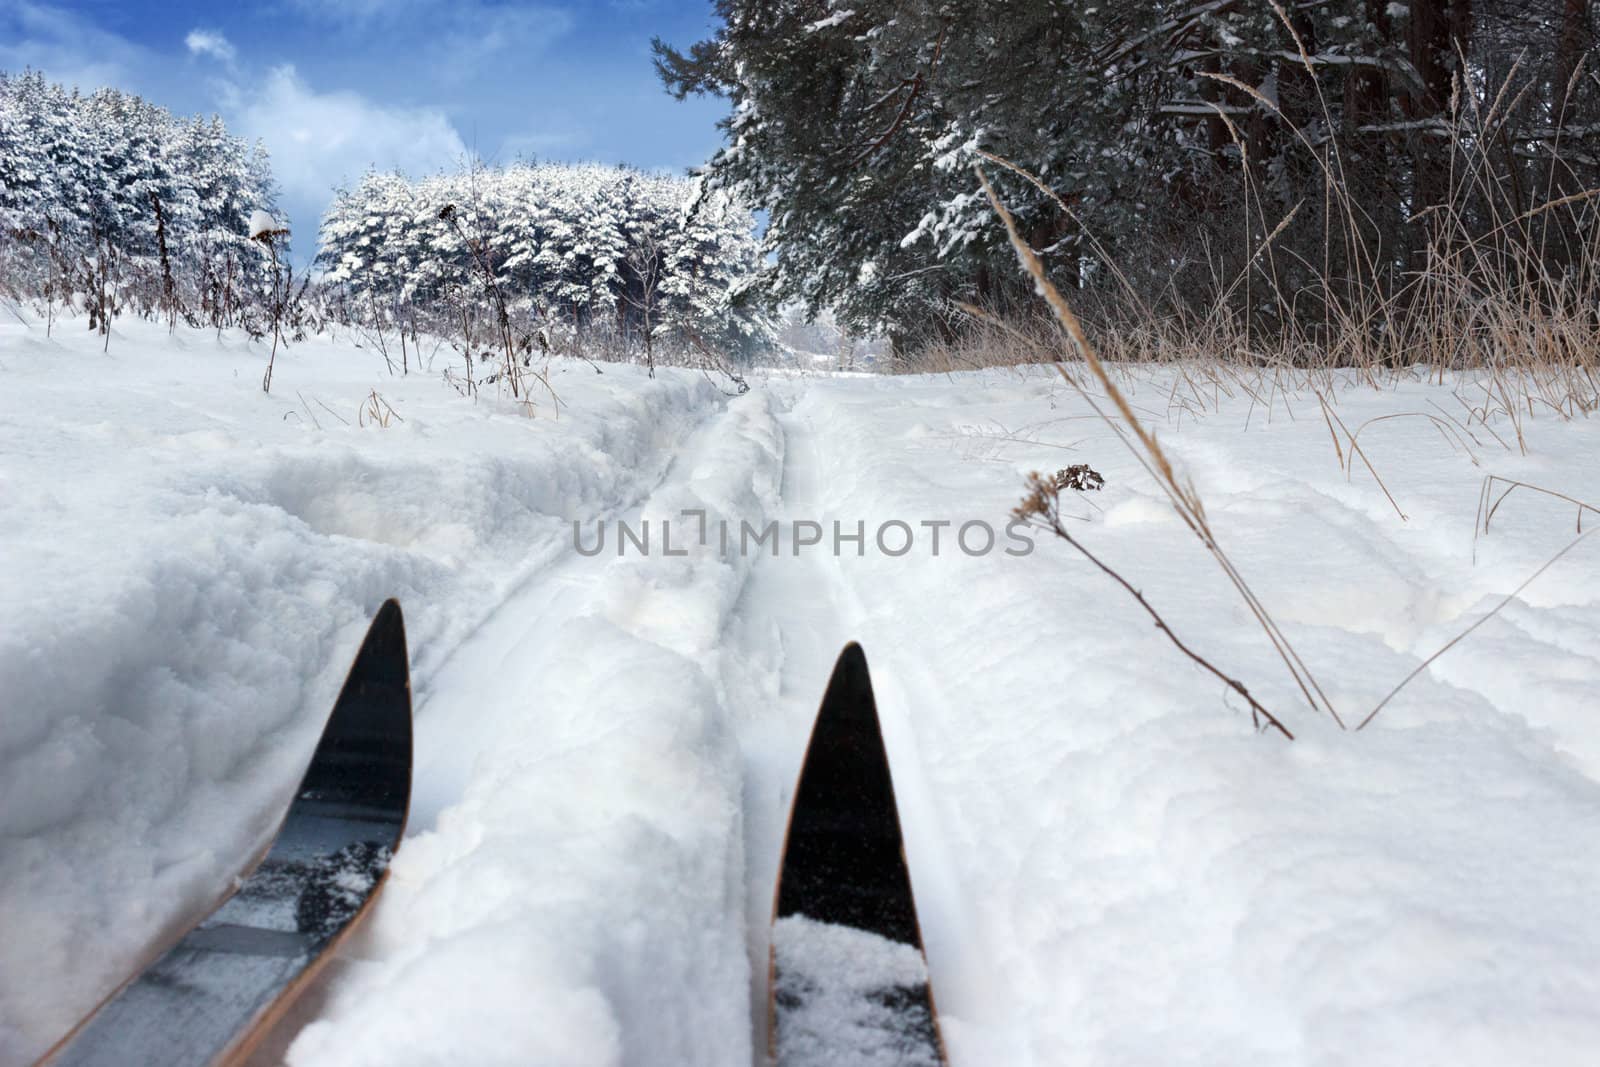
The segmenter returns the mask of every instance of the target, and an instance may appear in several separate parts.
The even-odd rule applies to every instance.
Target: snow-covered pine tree
[[[765,245],[775,261],[762,286],[778,302],[832,309],[855,330],[886,330],[902,349],[920,337],[947,335],[946,310],[955,299],[1006,310],[1030,298],[971,167],[988,151],[1039,176],[1053,197],[1000,166],[988,170],[1058,284],[1129,296],[1142,309],[1194,314],[1226,308],[1249,317],[1295,314],[1314,327],[1330,308],[1370,294],[1402,293],[1441,216],[1425,209],[1455,196],[1462,210],[1450,215],[1470,236],[1537,207],[1547,189],[1591,189],[1600,178],[1600,92],[1578,73],[1593,54],[1593,14],[1588,0],[1526,0],[1500,6],[1461,0],[1331,0],[1303,5],[1166,0],[1087,4],[1057,0],[1000,0],[979,4],[927,0],[718,0],[716,34],[682,51],[657,40],[657,64],[669,92],[721,94],[730,102],[724,145],[708,166],[708,180],[770,215]],[[1462,179],[1461,152],[1496,174],[1484,188],[1511,196],[1496,208]],[[1494,116],[1494,149],[1461,124],[1467,115]],[[1500,87],[1513,68],[1526,79],[1502,98]],[[1529,242],[1550,257],[1561,241]],[[1265,237],[1293,214],[1264,255]]]
[[[678,336],[681,344],[698,349],[704,347],[741,362],[776,344],[776,327],[755,287],[757,273],[749,268],[762,257],[751,214],[725,190],[708,190],[699,182],[687,205],[680,205],[665,233],[657,331],[665,336]]]
[[[51,312],[67,300],[88,308],[91,327],[108,331],[112,317],[122,311],[208,319],[218,326],[238,323],[269,295],[267,258],[247,241],[246,222],[251,209],[277,210],[277,193],[264,150],[229,136],[219,119],[184,121],[134,95],[107,88],[83,97],[28,71],[16,76],[0,75],[0,233],[6,237],[0,251],[8,286],[21,298],[42,300]]]
[[[690,351],[692,336],[726,347],[721,358],[752,352],[772,338],[766,316],[754,302],[739,298],[761,265],[752,216],[726,194],[700,205],[695,183],[685,179],[590,164],[562,165],[520,163],[503,169],[478,166],[413,182],[397,175],[370,175],[338,196],[323,221],[319,259],[327,281],[339,287],[344,316],[367,327],[406,315],[411,326],[458,338],[469,352],[483,340],[479,333],[499,310],[484,289],[486,267],[506,310],[519,350],[561,350],[569,339],[585,352],[654,360],[663,344],[670,354]],[[440,214],[453,206],[449,222]]]

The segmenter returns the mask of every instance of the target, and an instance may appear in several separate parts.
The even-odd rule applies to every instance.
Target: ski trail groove
[[[780,532],[777,553],[757,558],[728,639],[737,653],[725,659],[724,687],[744,755],[748,950],[752,966],[751,1009],[753,1041],[758,1051],[767,1048],[767,961],[774,888],[793,790],[813,720],[836,656],[847,642],[860,639],[869,660],[891,763],[935,995],[944,1016],[994,1019],[998,1013],[986,1000],[991,965],[977,949],[953,854],[946,843],[945,816],[924,773],[916,720],[938,700],[937,688],[911,652],[901,652],[906,635],[865,608],[841,562],[831,552],[832,521],[868,517],[840,514],[827,490],[836,479],[848,479],[850,458],[825,454],[815,423],[820,407],[829,403],[829,379],[770,382],[782,405],[776,420],[785,437],[783,474],[779,495]],[[793,521],[810,520],[824,525],[824,544],[795,550]]]
[[[828,552],[819,556],[850,638],[861,642],[870,664],[884,737],[889,756],[934,995],[954,1062],[958,1064],[972,1026],[988,1029],[1001,1013],[992,996],[995,969],[970,921],[973,911],[963,889],[958,859],[948,843],[956,814],[939,802],[937,789],[929,779],[924,745],[932,723],[952,722],[952,716],[917,643],[914,626],[879,595],[875,604],[861,592],[856,576],[883,561]],[[814,486],[849,486],[854,458],[826,448],[827,435],[814,431],[808,412],[803,445]],[[845,514],[848,505],[819,491],[808,501],[808,510],[848,524],[863,521],[869,531],[890,515]],[[938,560],[925,563],[937,576]],[[828,413],[835,416],[842,406],[833,404]],[[1003,1062],[1021,1063],[1009,1053]],[[813,403],[828,403],[820,395]]]
[[[538,547],[498,604],[488,610],[462,640],[431,663],[418,656],[416,694],[419,765],[410,823],[411,836],[435,828],[441,811],[459,798],[469,776],[474,755],[466,746],[451,743],[449,709],[436,712],[435,703],[448,706],[450,694],[476,691],[477,679],[502,675],[508,664],[558,618],[566,599],[559,594],[580,583],[594,562],[578,553],[566,524]],[[636,521],[652,496],[668,484],[685,451],[727,408],[717,404],[701,418],[679,428],[653,475],[638,482],[640,489],[628,500],[589,521],[598,522]]]
[[[756,556],[726,636],[730,652],[721,658],[724,699],[742,750],[746,869],[743,917],[753,982],[749,986],[750,1029],[758,1063],[765,1063],[768,955],[774,891],[788,809],[810,729],[834,659],[848,637],[829,582],[809,555],[794,556],[791,519],[799,517],[813,495],[811,455],[795,447],[804,437],[791,410],[804,383],[773,382],[773,390],[781,407],[775,421],[783,436],[783,461],[773,514],[780,524],[775,553]]]
[[[452,1031],[480,1027],[507,1010],[482,992],[497,980],[564,1022],[506,1033],[507,1062],[739,1064],[752,1057],[743,992],[751,983],[743,925],[745,874],[740,761],[717,668],[722,637],[749,575],[748,562],[707,553],[666,557],[657,541],[649,555],[618,555],[614,521],[620,517],[655,537],[685,509],[704,509],[711,520],[763,522],[777,488],[782,444],[764,393],[726,402],[691,432],[637,506],[609,517],[605,550],[591,557],[563,547],[435,671],[419,726],[418,817],[366,936],[347,955],[346,966],[296,1022],[309,1026],[287,1039],[290,1064],[364,1064],[448,1054],[439,1044]],[[426,1004],[435,1021],[409,1035],[394,1032],[382,1003]],[[570,1047],[573,1033],[589,1034],[588,1045]],[[536,855],[520,842],[545,841]]]

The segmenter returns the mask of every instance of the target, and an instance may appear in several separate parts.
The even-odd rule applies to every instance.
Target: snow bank
[[[751,1062],[751,1035],[746,1005],[751,979],[742,911],[746,893],[740,749],[715,678],[718,638],[749,571],[749,560],[616,553],[614,526],[604,554],[566,553],[439,672],[419,743],[418,780],[426,783],[421,817],[438,811],[436,823],[403,849],[356,968],[287,1052],[291,1065],[455,1063],[464,1055],[461,1035],[494,1031],[493,1039],[470,1044],[472,1062],[483,1064],[731,1064]],[[706,520],[761,523],[775,490],[780,460],[775,425],[764,394],[737,399],[684,443],[672,468],[639,508],[615,515],[636,531],[678,520],[683,509],[705,512]]]
[[[8,563],[0,589],[0,852],[0,910],[8,933],[0,973],[0,1062],[25,1061],[43,1050],[180,922],[217,895],[276,824],[372,611],[390,594],[405,604],[422,717],[432,670],[514,588],[570,542],[570,521],[627,507],[644,497],[667,468],[676,442],[721,406],[722,396],[700,376],[668,374],[652,383],[629,368],[556,368],[555,383],[570,406],[557,421],[461,400],[432,374],[390,379],[375,353],[321,342],[290,348],[269,398],[256,385],[262,352],[236,339],[121,326],[106,355],[71,321],[48,342],[40,328],[0,339],[0,553]],[[356,410],[376,387],[405,421],[358,427]]]
[[[1300,731],[1294,744],[1250,733],[1247,710],[1176,653],[1137,606],[1067,545],[1043,538],[1026,558],[948,552],[937,560],[829,559],[846,631],[864,641],[884,711],[934,982],[954,1063],[1588,1063],[1600,1041],[1600,916],[1591,905],[1600,889],[1600,763],[1592,701],[1600,688],[1600,542],[1585,544],[1404,691],[1364,733],[1345,733],[1310,713],[1230,587],[1111,434],[1048,378],[990,374],[945,381],[862,381],[811,389],[795,410],[810,422],[821,470],[808,509],[853,518],[999,518],[1016,500],[1022,472],[1087,461],[1108,480],[1073,531],[1145,593],[1178,632]],[[1378,424],[1361,442],[1410,520],[1402,522],[1371,478],[1343,478],[1313,401],[1267,422],[1245,397],[1177,433],[1159,419],[1171,387],[1159,379],[1133,386],[1199,490],[1223,544],[1353,723],[1422,659],[1482,615],[1572,538],[1571,509],[1531,496],[1507,504],[1473,558],[1473,511],[1482,475],[1492,471],[1600,502],[1595,425],[1544,420],[1532,429],[1532,458],[1482,447],[1476,467],[1421,419]],[[1449,400],[1449,391],[1409,385],[1392,394],[1350,389],[1339,398],[1345,422]]]

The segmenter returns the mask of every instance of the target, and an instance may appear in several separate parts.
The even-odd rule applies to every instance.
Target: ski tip
[[[376,677],[398,681],[409,686],[406,638],[403,616],[398,599],[390,598],[384,601],[374,616],[352,667],[351,676]]]
[[[319,749],[353,734],[386,736],[394,743],[403,742],[408,765],[411,740],[411,707],[407,642],[402,612],[397,599],[389,598],[377,611],[358,650],[325,729]]]
[[[404,744],[408,768],[410,761],[412,716],[407,639],[402,611],[397,599],[389,598],[382,603],[369,626],[341,693],[329,726],[331,731],[346,708],[360,719],[356,725],[364,732],[379,731]]]
[[[780,862],[773,912],[774,920],[801,914],[812,920],[870,931],[900,942],[919,943],[892,776],[864,651],[852,642],[841,651],[815,719],[794,790]]]
[[[870,675],[864,651],[858,643],[852,641],[845,646],[838,657],[823,698],[819,715],[827,715],[829,709],[844,706],[864,707],[869,709],[874,707]]]
[[[362,805],[402,828],[409,803],[413,757],[412,715],[407,646],[402,612],[396,599],[388,599],[380,606],[367,632],[315,750],[300,791],[302,799]]]
[[[834,682],[850,678],[870,679],[866,656],[859,643],[852,641],[844,646],[837,659],[830,681],[830,689]]]

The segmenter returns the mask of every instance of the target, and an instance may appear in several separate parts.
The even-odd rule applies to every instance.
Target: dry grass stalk
[[[1581,535],[1585,532],[1582,525],[1585,511],[1600,517],[1600,508],[1564,493],[1528,483],[1492,474],[1485,476],[1481,486],[1475,521],[1473,544],[1473,555],[1476,560],[1476,547],[1479,534],[1488,535],[1492,518],[1507,498],[1517,489],[1524,489],[1564,501],[1576,507],[1576,533]],[[1505,491],[1497,497],[1492,496],[1497,484],[1506,485]]]
[[[1154,478],[1181,519],[1217,562],[1261,626],[1308,703],[1316,710],[1325,711],[1342,727],[1344,722],[1284,635],[1218,543],[1209,524],[1201,498],[1190,482],[1180,480],[1170,458],[1133,410],[1086,335],[1076,314],[1049,278],[1035,251],[1019,234],[1014,219],[996,193],[981,167],[977,172],[992,206],[1003,222],[1017,256],[1076,347],[1091,375],[1105,392],[1132,441],[1118,432],[1136,459]],[[1110,427],[1119,428],[1057,360],[1058,369]],[[1155,614],[1131,586],[1091,556],[1093,562],[1124,585],[1149,612]],[[1168,635],[1195,660],[1202,662],[1167,630]],[[1289,737],[1289,731],[1274,717],[1269,720]],[[1257,706],[1242,685],[1230,683]],[[1068,537],[1069,543],[1088,556],[1081,544]],[[1058,522],[1052,532],[1057,532],[1063,529]]]
[[[358,426],[363,428],[370,422],[382,428],[388,428],[392,421],[405,421],[374,388],[358,410]]]
[[[1341,467],[1349,479],[1354,459],[1359,458],[1375,480],[1402,522],[1409,521],[1366,454],[1360,447],[1357,440],[1360,430],[1353,434],[1319,391],[1318,398],[1321,403],[1324,415],[1330,424],[1330,433],[1335,422],[1345,435],[1350,449],[1349,462],[1345,460],[1343,450],[1339,451]],[[1334,445],[1338,449],[1337,436]]]
[[[1600,244],[1600,189],[1563,190],[1554,184],[1560,155],[1551,158],[1544,202],[1530,205],[1499,174],[1504,136],[1527,86],[1519,86],[1520,66],[1509,73],[1488,102],[1458,86],[1447,131],[1451,166],[1443,201],[1413,214],[1409,222],[1429,228],[1421,262],[1414,266],[1378,260],[1377,224],[1352,190],[1338,139],[1315,143],[1290,123],[1295,141],[1323,176],[1324,223],[1320,270],[1301,249],[1280,252],[1278,245],[1305,202],[1278,218],[1266,217],[1266,198],[1249,166],[1241,167],[1245,242],[1241,269],[1225,268],[1208,254],[1214,287],[1198,306],[1187,296],[1158,314],[1072,205],[1036,176],[991,152],[977,155],[1033,184],[1076,226],[1110,288],[1089,298],[1103,357],[1109,362],[1176,367],[1188,378],[1218,382],[1247,375],[1274,398],[1317,389],[1329,405],[1340,382],[1358,381],[1378,390],[1426,375],[1442,385],[1448,373],[1460,373],[1484,396],[1473,418],[1498,439],[1527,452],[1526,421],[1542,414],[1568,420],[1600,409]],[[938,369],[1053,361],[1037,344],[1011,337],[1007,352],[947,359]],[[1204,74],[1280,119],[1281,111],[1259,89],[1228,74]],[[1311,279],[1294,292],[1280,291],[1274,258],[1283,256]],[[1275,327],[1245,309],[1261,305],[1250,291],[1264,279]],[[1312,64],[1284,9],[1271,4],[1309,74]],[[1249,145],[1223,112],[1221,117],[1243,162]],[[1561,235],[1574,252],[1565,260],[1552,259],[1546,250]],[[1206,406],[1175,402],[1176,416],[1202,414]],[[1296,304],[1314,300],[1320,321],[1309,321]],[[1503,418],[1511,427],[1504,439],[1487,424]],[[1324,114],[1325,130],[1339,126]]]
[[[1226,674],[1184,642],[1139,590],[1074,537],[1065,526],[1060,506],[1060,493],[1068,489],[1081,491],[1101,489],[1104,478],[1085,464],[1063,469],[1050,478],[1033,471],[1026,482],[1028,493],[1012,513],[1016,519],[1047,530],[1074,548],[1102,572],[1121,586],[1150,617],[1155,625],[1184,655],[1242,697],[1251,709],[1252,720],[1258,730],[1274,728],[1286,739],[1293,740],[1294,736],[1287,726],[1251,695],[1242,682]]]
[[[1433,653],[1424,659],[1393,688],[1355,727],[1358,731],[1368,726],[1401,690],[1447,652],[1473,632],[1496,615],[1552,566],[1595,531],[1591,530],[1580,534],[1549,559],[1497,603],[1495,607],[1453,637]]]

